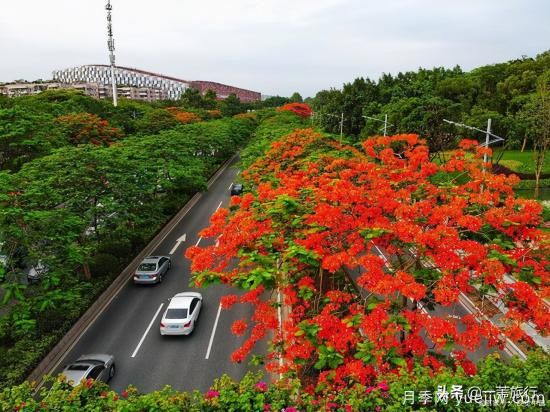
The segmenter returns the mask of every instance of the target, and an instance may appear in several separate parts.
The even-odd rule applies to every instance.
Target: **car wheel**
[[[163,274],[161,274],[163,273],[159,274],[158,283],[162,283],[163,279]]]
[[[115,364],[112,364],[109,370],[109,378],[108,378],[109,380],[112,379],[115,374],[116,371]]]
[[[168,270],[172,269],[171,268],[171,261],[169,261],[168,264]]]

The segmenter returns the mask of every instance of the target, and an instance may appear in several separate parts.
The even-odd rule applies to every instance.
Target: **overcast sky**
[[[384,72],[394,73],[426,67],[459,65],[465,69],[539,53],[550,48],[550,0],[290,0],[112,0],[117,64],[160,73],[189,80],[211,80],[251,89],[270,95],[288,95],[297,90],[306,98],[325,88],[338,87],[360,76],[376,79]],[[0,0],[0,81],[47,79],[51,78],[51,70],[87,64],[107,63],[105,0]]]

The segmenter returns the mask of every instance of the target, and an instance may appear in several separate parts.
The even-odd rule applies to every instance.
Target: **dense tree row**
[[[376,81],[366,78],[357,78],[353,82],[344,84],[342,90],[334,89],[320,91],[311,102],[316,112],[319,123],[327,130],[335,133],[339,131],[340,113],[344,113],[343,129],[346,134],[353,136],[382,134],[382,123],[362,116],[374,117],[382,120],[388,115],[389,133],[417,133],[427,139],[432,152],[456,146],[458,136],[484,138],[466,129],[459,129],[443,122],[444,119],[462,122],[484,129],[488,118],[492,118],[492,130],[497,134],[506,138],[509,146],[519,148],[523,146],[533,147],[534,141],[542,131],[534,119],[533,107],[537,105],[537,87],[542,84],[550,88],[550,50],[532,58],[524,57],[513,61],[480,67],[466,73],[458,66],[452,69],[435,68],[395,74],[384,74]]]

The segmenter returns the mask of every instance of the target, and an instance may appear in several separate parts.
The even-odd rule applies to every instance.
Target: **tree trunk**
[[[523,153],[525,149],[527,142],[527,133],[525,133],[524,136],[522,144],[521,151]]]
[[[89,264],[87,263],[86,262],[83,266],[83,270],[84,278],[87,280],[91,280],[92,276]]]

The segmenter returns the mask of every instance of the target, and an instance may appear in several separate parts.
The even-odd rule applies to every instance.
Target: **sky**
[[[324,89],[340,87],[358,77],[368,77],[375,80],[382,74],[443,66],[449,68],[459,64],[464,70],[526,56],[532,57],[550,48],[550,0],[199,0],[111,0],[117,64],[190,80],[210,80],[259,91],[263,94],[288,96],[297,91],[307,98]],[[105,0],[0,0],[0,81],[50,79],[52,70],[88,64],[108,64]]]

